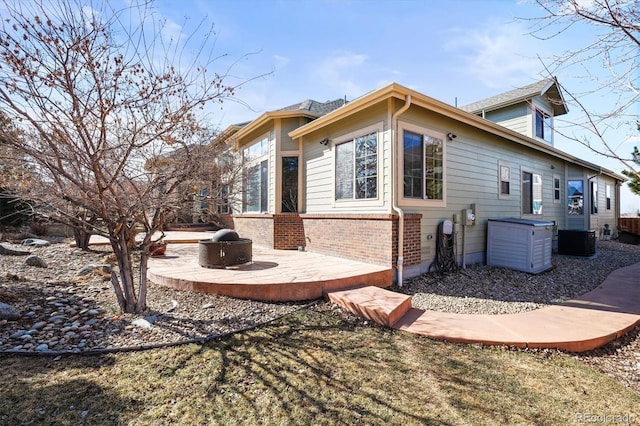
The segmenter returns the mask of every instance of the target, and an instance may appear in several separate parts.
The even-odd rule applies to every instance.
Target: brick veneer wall
[[[389,214],[354,214],[350,215],[320,214],[282,214],[266,215],[238,215],[233,218],[235,229],[241,237],[252,239],[256,243],[275,249],[296,249],[301,246],[310,251],[357,260],[392,267],[396,266],[397,250],[398,216]],[[420,228],[421,214],[406,214],[404,234],[404,265],[409,266],[421,263],[421,239]]]
[[[394,267],[397,257],[397,232],[398,216],[387,214],[322,215],[313,214],[302,215],[308,250],[387,266]],[[418,214],[405,215],[404,265],[417,264],[421,263],[420,222],[422,215]]]
[[[404,249],[403,256],[403,264],[407,266],[416,265],[421,263],[421,223],[422,214],[405,214],[404,219],[404,236],[403,245]],[[398,222],[397,220],[393,222],[393,264],[395,265],[397,261],[398,251],[397,237],[398,233]]]
[[[249,238],[256,244],[273,248],[273,241],[274,237],[273,226],[274,223],[272,215],[266,214],[261,214],[259,215],[242,215],[234,216],[233,220],[234,228],[241,238]]]
[[[273,242],[273,248],[283,250],[294,250],[300,247],[306,247],[303,223],[303,219],[298,214],[292,213],[286,213],[284,214],[277,214],[273,215],[273,227],[274,231]]]

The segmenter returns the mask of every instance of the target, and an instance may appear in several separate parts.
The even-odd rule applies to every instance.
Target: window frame
[[[552,182],[553,200],[553,204],[560,204],[562,201],[562,180],[560,176],[561,175],[554,174],[552,177]]]
[[[340,208],[372,206],[381,206],[383,202],[383,197],[382,195],[384,183],[384,177],[382,173],[383,167],[382,163],[383,159],[382,153],[383,149],[383,134],[384,125],[382,121],[336,137],[331,140],[332,163],[332,206],[335,208]],[[337,167],[337,146],[354,141],[356,138],[365,136],[376,133],[376,177],[377,183],[376,192],[376,196],[371,198],[348,198],[336,199]],[[354,184],[356,179],[354,174]]]
[[[446,207],[447,203],[447,141],[446,132],[399,120],[398,125],[397,138],[396,145],[397,143],[399,153],[397,161],[397,170],[399,170],[396,189],[399,195],[398,200],[400,205],[410,207]],[[434,199],[405,197],[404,192],[404,135],[405,131],[442,140],[442,199]],[[424,154],[424,140],[423,138],[422,146]],[[424,179],[424,169],[422,178]]]
[[[537,139],[542,140],[550,144],[553,144],[553,115],[542,108],[538,106],[534,106],[533,111],[533,136]],[[541,135],[538,135],[540,131]]]
[[[521,215],[526,216],[539,217],[544,215],[544,174],[525,168],[521,168],[520,173],[520,201]],[[524,182],[525,181],[524,176],[525,173],[531,175],[530,191],[526,201],[530,201],[530,212],[524,209],[525,201],[524,197],[525,193]],[[539,213],[536,213],[535,202],[536,201],[535,196],[534,181],[536,176],[538,177],[540,188],[540,202]]]
[[[511,177],[512,175],[511,171],[511,167],[502,161],[498,161],[498,199],[510,199],[511,197],[512,181]],[[503,183],[508,183],[508,192],[503,192]],[[504,179],[505,177],[504,171],[508,172],[507,173],[506,180]]]
[[[589,182],[590,209],[589,209],[590,215],[597,215],[598,213],[599,202],[598,197],[598,180],[594,179]]]
[[[243,176],[242,214],[257,214],[268,213],[269,209],[269,187],[271,139],[271,133],[267,132],[254,140],[243,148],[242,155],[244,178]],[[250,190],[248,185],[250,170],[256,168],[259,177],[258,188],[259,199],[258,202],[258,210],[248,210],[248,201]],[[264,177],[266,177],[266,181],[262,181]],[[255,152],[259,154],[254,156]]]
[[[584,180],[579,178],[575,179],[568,179],[566,183],[567,191],[566,199],[568,204],[566,205],[567,211],[567,215],[571,217],[578,216],[584,216],[585,212],[584,199],[585,199],[584,192]],[[571,197],[569,189],[572,185],[576,190],[581,191],[579,196],[573,196],[575,199],[575,203],[570,199]],[[580,188],[576,187],[577,183],[579,183]],[[574,212],[572,214],[572,208]]]
[[[612,206],[612,185],[606,184],[605,183],[605,188],[606,206],[606,210],[609,211],[612,209],[611,204]]]

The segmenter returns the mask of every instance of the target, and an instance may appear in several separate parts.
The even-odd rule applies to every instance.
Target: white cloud
[[[274,54],[273,57],[275,64],[276,69],[279,69],[284,67],[288,65],[290,61],[290,58],[276,54]]]
[[[364,88],[358,81],[362,81],[361,76],[366,66],[368,58],[366,55],[353,53],[348,51],[336,51],[333,55],[327,58],[315,67],[313,71],[314,77],[320,79],[323,84],[333,89],[339,93],[343,93],[349,98],[353,98],[362,95],[365,90],[371,90],[371,87]]]
[[[527,29],[516,23],[499,23],[493,22],[483,27],[475,29],[456,29],[451,31],[447,42],[444,47],[451,55],[459,57],[462,62],[460,66],[470,78],[474,79],[491,88],[502,89],[507,89],[527,84],[529,80],[538,79],[543,66],[537,56],[539,46],[531,36],[527,35]]]
[[[624,142],[624,144],[640,144],[640,136],[630,136],[632,137],[628,137]]]
[[[180,42],[184,35],[182,31],[182,26],[178,24],[170,19],[166,19],[162,27],[161,35],[165,43],[180,43]]]

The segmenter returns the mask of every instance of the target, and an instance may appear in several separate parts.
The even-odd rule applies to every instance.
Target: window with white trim
[[[521,188],[522,214],[542,215],[543,206],[542,191],[542,175],[526,171],[522,171],[521,182]]]
[[[598,182],[596,181],[591,181],[590,184],[590,188],[591,204],[590,213],[594,215],[598,213]]]
[[[612,190],[612,186],[607,184],[605,187],[606,203],[606,210],[611,210]]]
[[[511,191],[511,170],[509,166],[499,162],[499,198],[504,199],[508,199]]]
[[[378,197],[378,132],[373,132],[362,136],[359,136],[335,146],[335,200],[374,199]]]
[[[431,200],[443,200],[445,191],[444,184],[444,137],[440,135],[416,132],[404,129],[403,134],[403,198]]]
[[[553,192],[554,196],[553,201],[554,204],[558,204],[561,203],[561,180],[559,176],[557,175],[553,175]]]
[[[547,142],[552,143],[553,139],[553,135],[552,131],[553,125],[553,117],[549,114],[538,108],[535,108],[535,116],[534,133],[536,137],[544,140]]]

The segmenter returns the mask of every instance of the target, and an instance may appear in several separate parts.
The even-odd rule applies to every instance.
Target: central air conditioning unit
[[[580,256],[592,256],[596,254],[596,239],[595,230],[558,230],[558,254]]]

